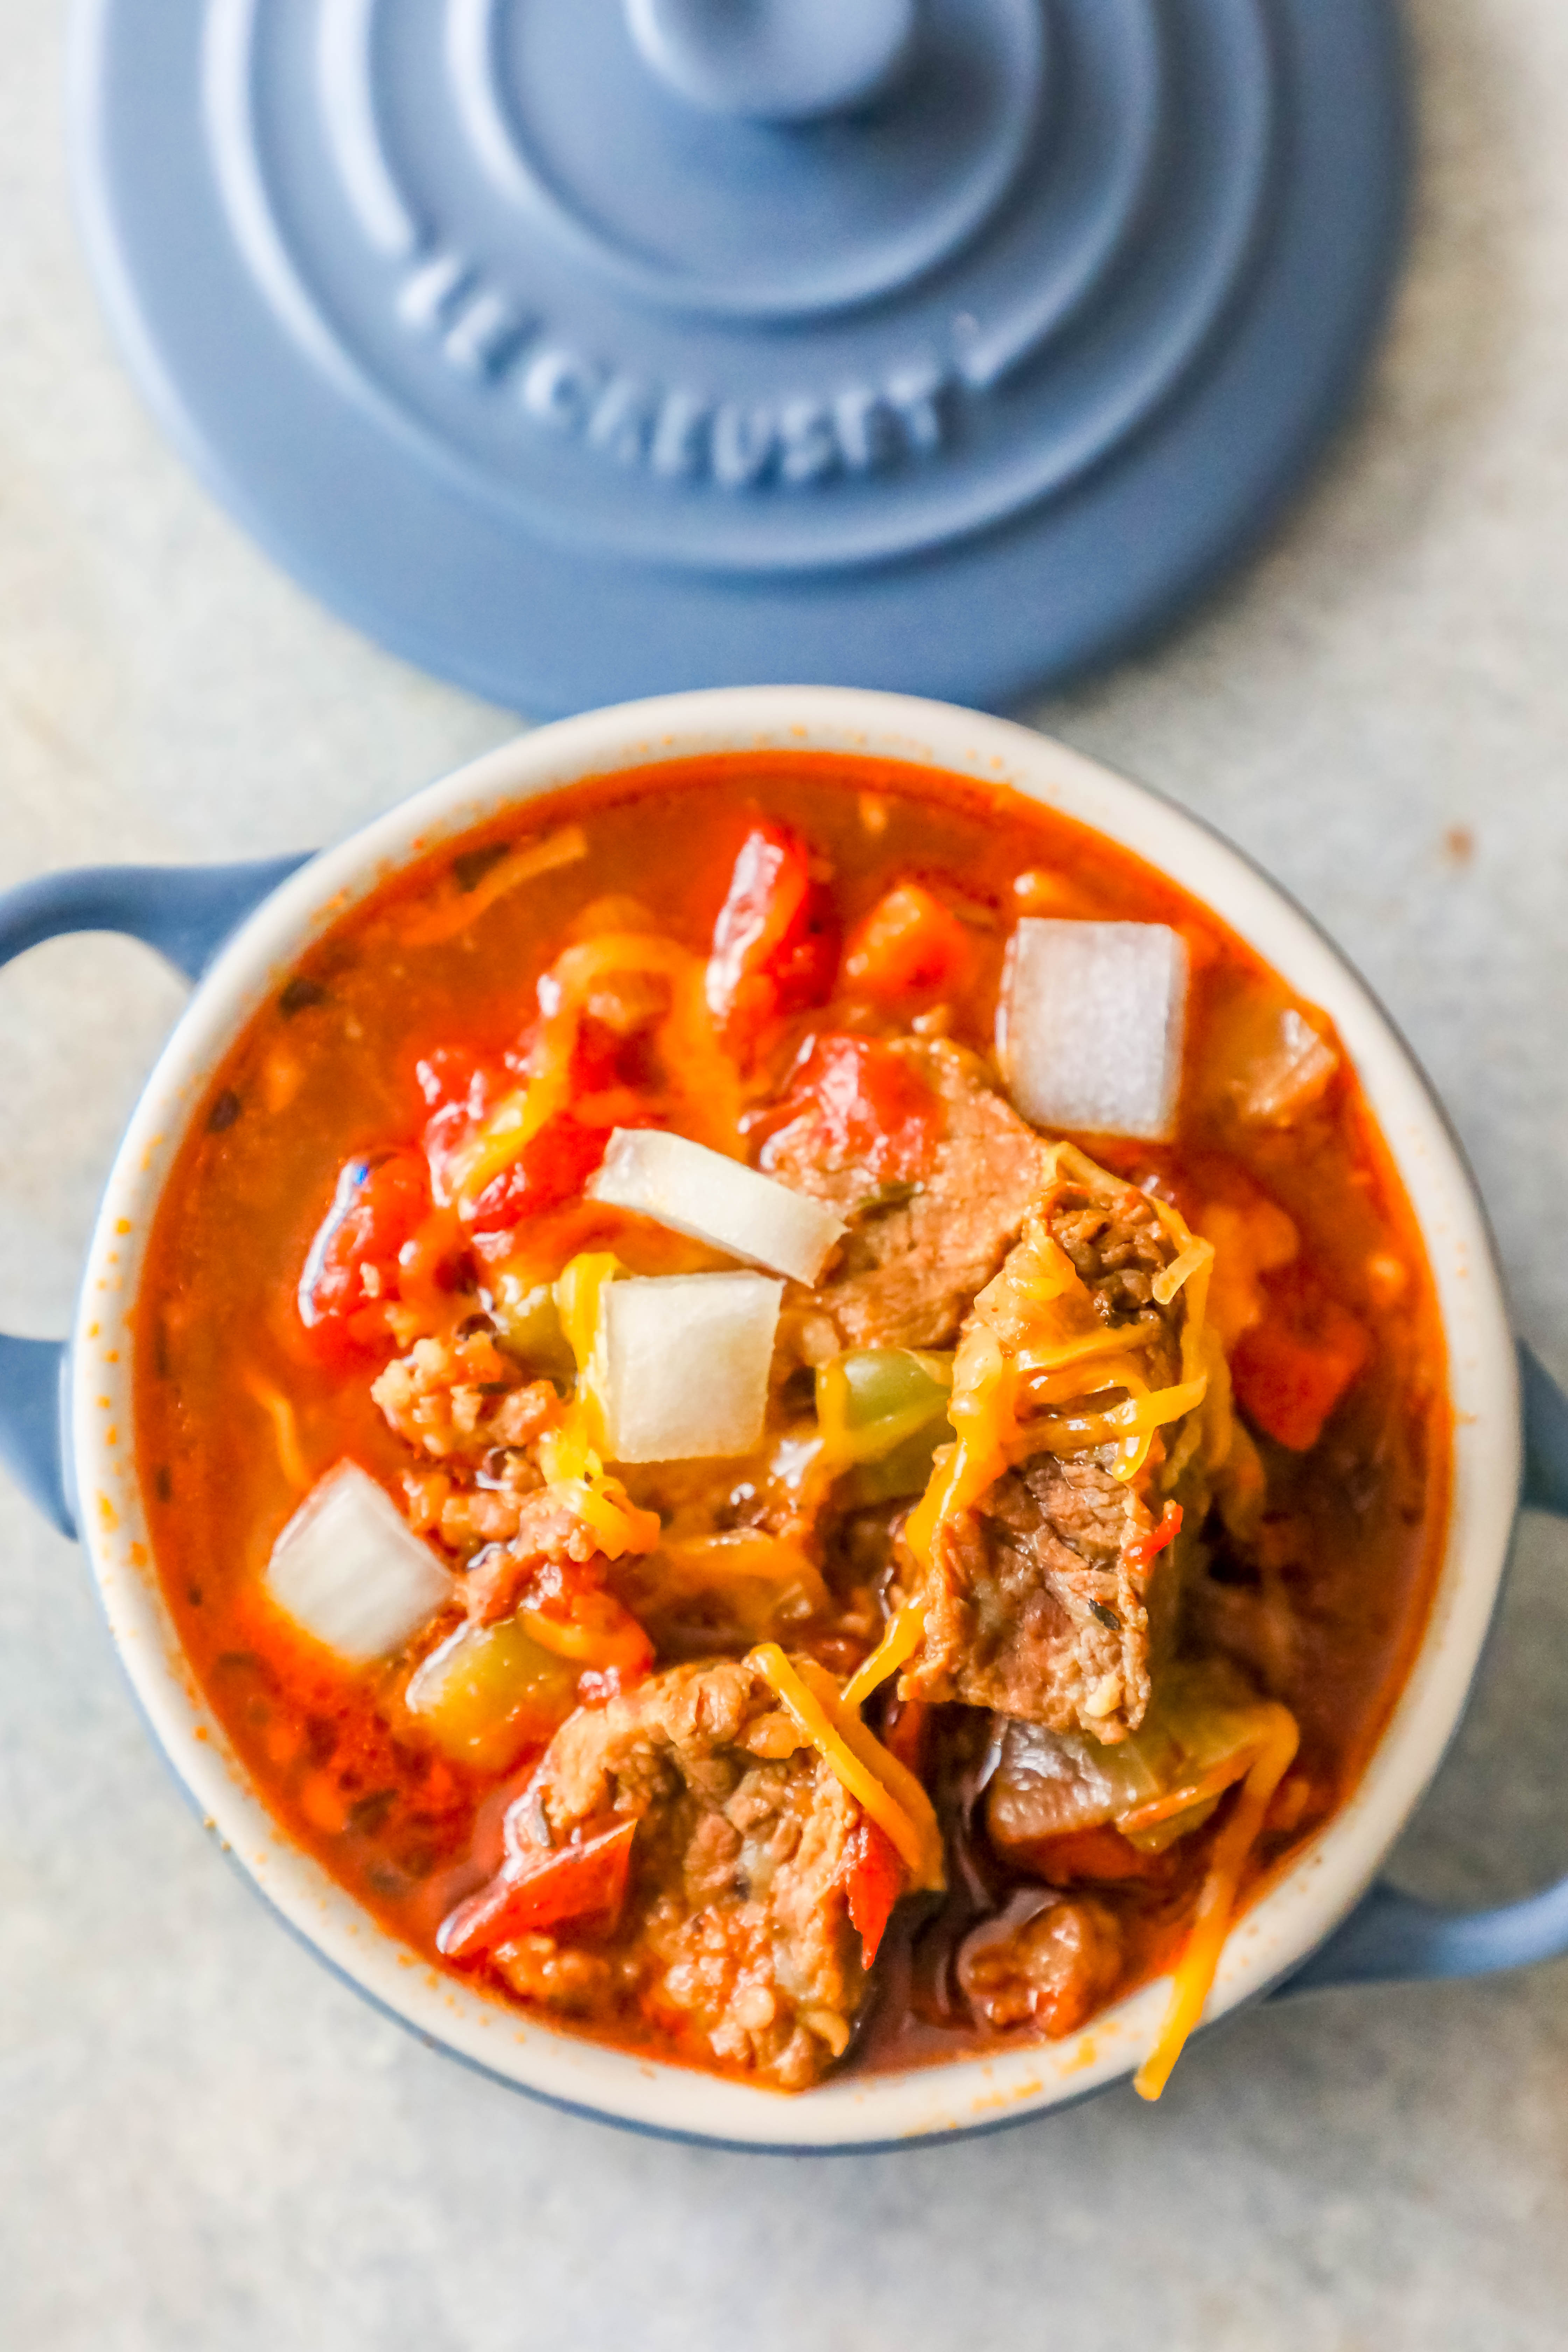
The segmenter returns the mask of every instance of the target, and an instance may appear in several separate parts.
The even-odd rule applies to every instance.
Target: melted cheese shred
[[[302,1495],[308,1492],[314,1483],[302,1451],[294,1405],[282,1392],[256,1371],[244,1375],[244,1385],[272,1423],[280,1466],[289,1484]]]
[[[1186,2042],[1199,2022],[1210,1993],[1234,1912],[1242,1873],[1261,1829],[1277,1788],[1294,1759],[1300,1740],[1296,1719],[1282,1706],[1271,1708],[1272,1723],[1252,1761],[1232,1814],[1216,1838],[1185,1947],[1173,1974],[1171,2000],[1154,2043],[1134,2078],[1134,2088],[1147,2101],[1159,2099]]]
[[[421,946],[439,943],[462,932],[500,898],[525,882],[587,856],[588,840],[581,825],[570,824],[503,856],[476,885],[404,923],[401,933],[404,945]]]
[[[906,1526],[906,1542],[929,1573],[939,1526],[972,1507],[1014,1461],[1044,1450],[1068,1454],[1113,1446],[1112,1475],[1129,1486],[1144,1472],[1159,1430],[1196,1412],[1207,1397],[1214,1358],[1204,1327],[1215,1247],[1192,1233],[1177,1211],[1153,1194],[1148,1201],[1174,1253],[1152,1286],[1163,1307],[1184,1292],[1179,1379],[1153,1391],[1135,1357],[1148,1347],[1150,1334],[1110,1329],[1100,1321],[1089,1291],[1068,1255],[1037,1222],[1016,1247],[995,1283],[981,1295],[957,1349],[949,1416],[958,1434],[955,1446],[939,1451],[931,1483]],[[1106,1202],[1130,1189],[1071,1145],[1055,1149],[1055,1177]],[[1109,1391],[1121,1391],[1125,1401],[1100,1410],[1038,1416],[1039,1405],[1079,1404]],[[1023,1327],[1019,1343],[1008,1349],[984,1317],[994,1293],[997,1314]],[[1184,1462],[1193,1450],[1183,1434]]]
[[[867,1729],[826,1671],[806,1659],[793,1664],[777,1643],[768,1643],[752,1651],[746,1663],[770,1684],[789,1717],[851,1797],[890,1840],[906,1866],[911,1889],[939,1891],[945,1885],[942,1838],[933,1808],[921,1784]]]
[[[579,1366],[575,1392],[557,1425],[543,1432],[538,1443],[539,1465],[551,1493],[593,1532],[604,1555],[612,1561],[629,1553],[647,1553],[657,1546],[661,1529],[658,1515],[634,1505],[620,1481],[605,1471],[600,1453],[603,1416],[591,1376],[603,1290],[625,1270],[611,1253],[584,1253],[571,1260],[557,1281],[555,1294],[563,1332]]]
[[[874,1691],[911,1658],[923,1638],[926,1612],[922,1603],[910,1602],[899,1609],[889,1622],[879,1646],[861,1664],[846,1686],[842,1695],[845,1707],[857,1710]]]
[[[549,1119],[573,1104],[572,1064],[580,1025],[595,987],[616,975],[647,975],[669,983],[669,1009],[658,1024],[660,1056],[673,1091],[676,1123],[681,1131],[731,1158],[742,1155],[740,1077],[720,1042],[704,995],[706,966],[701,958],[667,938],[636,932],[609,932],[568,948],[539,982],[538,994],[543,1018],[531,1049],[526,1082],[503,1098],[457,1162],[455,1196],[460,1210],[469,1214],[490,1181],[510,1166]]]

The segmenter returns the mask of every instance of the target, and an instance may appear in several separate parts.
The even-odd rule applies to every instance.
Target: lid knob
[[[915,29],[918,0],[625,0],[628,26],[643,59],[668,87],[705,110],[760,121],[796,122],[852,110],[881,94],[906,59]]]

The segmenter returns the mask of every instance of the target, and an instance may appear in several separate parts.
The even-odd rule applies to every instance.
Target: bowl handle
[[[1331,1937],[1283,1987],[1281,1994],[1352,1984],[1475,1976],[1521,1967],[1568,1952],[1568,1880],[1567,1876],[1544,1891],[1515,1902],[1475,1912],[1452,1912],[1379,1882]],[[1522,1506],[1568,1518],[1568,1400],[1525,1343],[1520,1345],[1524,1433]]]
[[[294,856],[216,866],[83,867],[48,875],[0,895],[0,967],[42,941],[65,934],[102,930],[128,935],[153,948],[188,979],[198,980],[234,930],[306,858]],[[65,1408],[66,1344],[61,1342],[20,1339],[0,1333],[0,1462],[54,1526],[68,1536],[77,1533],[66,1452],[68,1416]]]

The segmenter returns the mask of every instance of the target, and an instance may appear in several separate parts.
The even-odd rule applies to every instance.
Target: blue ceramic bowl
[[[826,2151],[908,2143],[985,2128],[1085,2096],[1135,2068],[1163,2011],[1165,1987],[1146,1986],[1070,2039],[872,2078],[833,2081],[795,2099],[604,2048],[553,2029],[417,1960],[279,1831],[190,1675],[156,1579],[131,1438],[136,1340],[132,1315],[147,1235],[186,1127],[223,1055],[301,953],[369,891],[446,837],[584,776],[721,750],[785,747],[906,759],[1014,787],[1089,825],[1168,874],[1254,946],[1299,992],[1331,1013],[1394,1157],[1426,1239],[1445,1326],[1456,1423],[1453,1507],[1431,1619],[1402,1696],[1355,1795],[1233,1928],[1206,2014],[1210,2021],[1273,1990],[1474,1973],[1518,1966],[1568,1949],[1568,1882],[1523,1902],[1469,1916],[1445,1913],[1378,1883],[1381,1864],[1429,1782],[1462,1715],[1502,1580],[1520,1498],[1568,1516],[1568,1402],[1514,1345],[1484,1213],[1438,1104],[1387,1019],[1336,950],[1271,882],[1186,814],[1034,732],[946,706],[856,690],[773,688],[689,694],[598,712],[522,737],[419,794],[320,857],[215,867],[88,869],[44,878],[0,898],[0,961],[60,933],[111,929],[147,941],[197,984],[139,1104],[110,1175],[68,1343],[0,1339],[0,1454],[57,1526],[81,1536],[120,1654],[152,1728],[207,1825],[297,1931],[357,1987],[434,2042],[539,2096],[636,2127],[732,2145]]]

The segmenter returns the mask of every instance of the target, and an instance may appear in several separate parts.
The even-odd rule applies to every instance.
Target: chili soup
[[[1440,1320],[1410,1208],[1331,1024],[1205,910],[1124,850],[1008,791],[888,761],[776,751],[679,761],[575,786],[447,845],[352,912],[288,973],[219,1071],[161,1201],[138,1301],[137,1444],[159,1572],[194,1671],[278,1821],[410,1948],[568,2030],[777,2089],[1069,2032],[1153,1974],[1172,1973],[1168,2022],[1138,2080],[1155,2095],[1200,2011],[1236,1908],[1302,1848],[1355,1788],[1420,1638],[1444,1527],[1451,1440]]]

